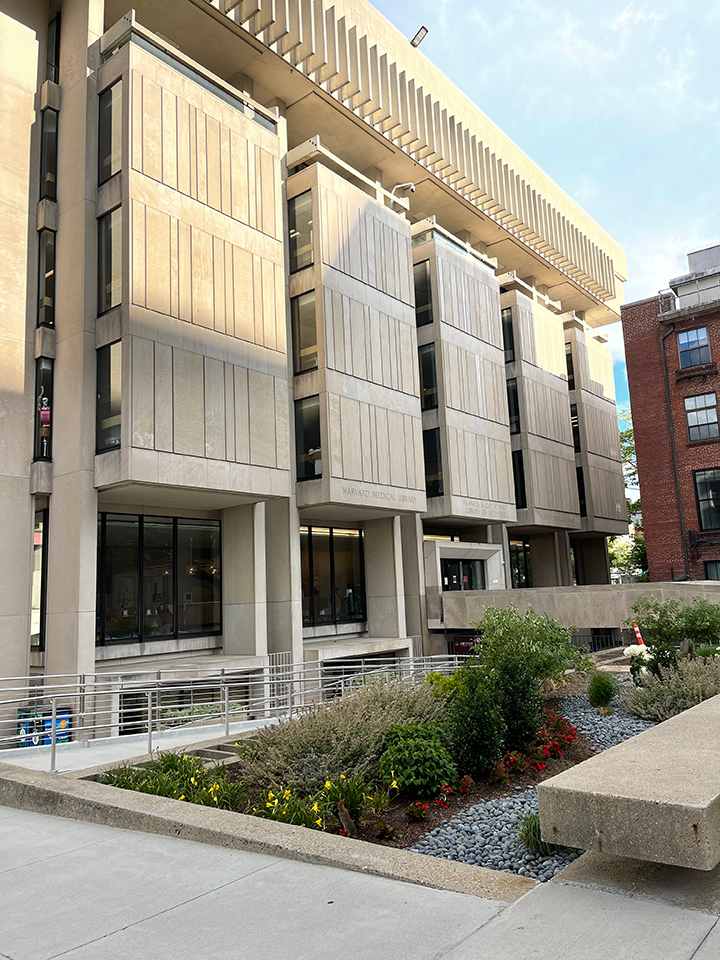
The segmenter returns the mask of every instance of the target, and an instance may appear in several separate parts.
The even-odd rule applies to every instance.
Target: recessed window
[[[483,560],[458,560],[441,558],[441,569],[442,591],[486,590],[485,569],[485,564]]]
[[[583,468],[579,465],[576,469],[579,504],[579,509],[580,517],[587,517],[587,506],[585,485]]]
[[[577,404],[571,404],[570,407],[572,431],[573,438],[574,452],[579,453],[581,452],[581,448],[578,411]]]
[[[720,467],[711,469],[695,471],[694,476],[699,526],[703,531],[720,529]]]
[[[118,341],[97,350],[97,372],[96,449],[98,453],[119,448],[121,443],[122,342]]]
[[[98,220],[98,312],[103,313],[120,304],[122,297],[122,212],[120,207]]]
[[[33,538],[33,564],[31,610],[31,651],[41,651],[45,649],[45,629],[47,578],[47,533],[48,509],[35,510]]]
[[[526,489],[524,469],[523,454],[522,450],[516,450],[511,453],[513,473],[515,500],[516,509],[525,509],[527,506]]]
[[[295,401],[296,452],[297,456],[297,481],[320,478],[322,475],[320,412],[319,395]]]
[[[509,363],[515,361],[515,354],[514,335],[512,317],[512,308],[504,308],[502,311],[502,326],[505,363]]]
[[[36,362],[35,417],[34,460],[52,460],[53,374],[53,360],[42,356]]]
[[[99,98],[99,127],[98,140],[99,184],[103,183],[121,170],[122,160],[122,80],[118,80],[113,86],[103,92]]]
[[[302,599],[303,624],[311,626],[328,623],[342,623],[365,619],[365,590],[362,531],[356,529],[317,527],[300,527]]]
[[[37,322],[38,326],[54,326],[55,308],[55,233],[46,229],[39,232],[39,266],[38,289],[38,315]]]
[[[428,497],[443,496],[443,477],[440,432],[439,428],[423,430],[423,441],[425,472],[426,492]]]
[[[699,441],[717,438],[720,434],[718,420],[716,394],[710,393],[702,395],[685,398],[684,403],[688,429],[688,437],[690,441]]]
[[[221,631],[221,550],[219,521],[102,513],[98,518],[97,643],[161,640],[167,638],[216,634]]]
[[[710,363],[711,359],[707,333],[707,328],[698,328],[693,330],[678,333],[678,345],[680,368],[685,368]]]
[[[706,561],[704,565],[705,567],[705,579],[712,580],[720,580],[720,561]]]
[[[316,369],[318,365],[318,353],[315,292],[311,291],[305,294],[291,299],[291,312],[293,347],[293,366],[295,375],[309,370]]]
[[[510,434],[519,434],[521,431],[517,379],[513,378],[507,380],[507,391],[509,418],[509,424]]]
[[[433,323],[432,295],[429,260],[413,264],[416,320],[417,326]]]
[[[421,410],[434,409],[438,407],[438,393],[436,363],[436,352],[434,342],[419,347],[419,361],[421,396]]]
[[[509,546],[511,573],[511,579],[512,587],[516,589],[530,587],[532,587],[531,558],[530,543],[525,541],[510,541]]]
[[[58,126],[58,112],[49,108],[42,113],[41,149],[40,200],[45,198],[55,201],[57,197],[57,148]]]
[[[574,366],[572,344],[567,342],[565,345],[567,377],[568,385],[568,390],[575,390],[575,383]]]
[[[60,14],[58,13],[50,22],[48,26],[46,60],[46,79],[58,84],[59,70],[59,51],[60,29]]]
[[[290,272],[293,273],[313,264],[314,260],[313,233],[312,192],[308,191],[288,201],[289,237]]]

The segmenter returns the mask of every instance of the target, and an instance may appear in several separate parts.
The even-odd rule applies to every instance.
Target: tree
[[[620,407],[617,412],[619,427],[621,458],[626,489],[626,502],[628,514],[628,522],[634,525],[637,529],[642,530],[642,523],[641,502],[639,496],[634,496],[635,491],[639,491],[639,479],[631,411],[626,407]]]

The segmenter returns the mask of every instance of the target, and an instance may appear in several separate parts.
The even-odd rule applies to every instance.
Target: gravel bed
[[[537,792],[534,786],[524,791],[467,808],[451,821],[446,821],[408,848],[415,852],[525,876],[545,883],[585,851],[562,848],[550,856],[541,856],[527,850],[516,835],[524,815],[538,812]],[[654,723],[633,717],[622,706],[614,705],[615,713],[607,717],[600,716],[589,704],[585,695],[563,697],[558,711],[594,744],[594,748],[598,753],[649,728]]]

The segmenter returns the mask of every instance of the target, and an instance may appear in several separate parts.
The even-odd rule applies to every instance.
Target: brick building
[[[679,579],[720,580],[720,434],[717,411],[717,398],[720,386],[717,364],[720,354],[720,245],[688,254],[688,274],[670,281],[670,289],[653,297],[623,306],[621,311],[650,577],[652,581]]]

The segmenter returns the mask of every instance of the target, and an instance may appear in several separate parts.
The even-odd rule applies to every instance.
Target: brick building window
[[[686,398],[684,402],[688,429],[688,437],[690,441],[699,441],[711,439],[720,436],[720,431],[718,422],[716,393],[710,393]]]
[[[709,363],[711,359],[707,333],[707,328],[698,328],[693,330],[678,333],[678,345],[680,368],[685,368]]]
[[[704,565],[705,569],[705,579],[712,580],[720,580],[720,561],[706,561]]]
[[[694,476],[699,526],[703,531],[720,529],[720,467],[711,469],[694,471]]]

